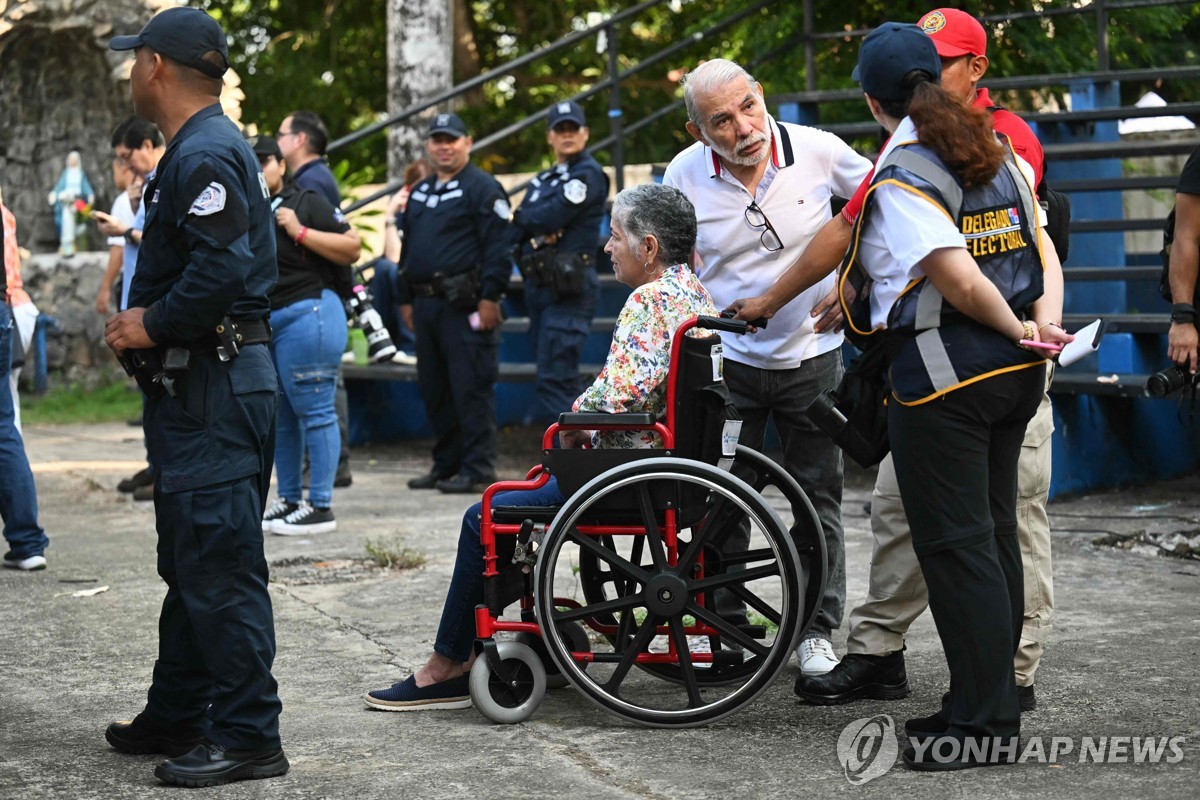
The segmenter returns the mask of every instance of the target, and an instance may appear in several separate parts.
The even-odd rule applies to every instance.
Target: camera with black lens
[[[1200,383],[1200,373],[1194,375],[1189,372],[1187,368],[1179,365],[1173,365],[1169,367],[1151,375],[1147,380],[1146,389],[1147,394],[1153,397],[1162,397],[1189,386],[1194,390]]]
[[[385,326],[379,313],[373,306],[369,292],[362,284],[354,286],[348,304],[351,314],[364,333],[368,347],[368,358],[375,363],[387,362],[397,351],[389,332]]]

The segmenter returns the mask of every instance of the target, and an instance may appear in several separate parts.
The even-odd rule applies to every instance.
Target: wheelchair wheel
[[[470,694],[474,705],[486,717],[496,723],[515,724],[528,719],[544,699],[546,688],[546,672],[538,655],[527,645],[514,641],[496,642],[500,663],[500,669],[495,671],[485,652],[478,656],[471,670],[469,681]]]
[[[563,688],[569,685],[569,681],[558,669],[549,655],[542,637],[535,634],[521,632],[517,634],[514,640],[531,648],[538,656],[542,663],[546,673],[546,684],[548,689],[553,690]],[[588,652],[592,649],[587,633],[579,623],[570,622],[559,625],[560,633],[573,652]]]
[[[717,721],[749,703],[766,689],[786,664],[803,614],[804,583],[799,560],[786,526],[775,511],[745,482],[706,463],[674,458],[654,458],[623,464],[596,477],[566,502],[552,524],[540,552],[535,579],[535,604],[550,656],[569,681],[592,702],[623,718],[654,727],[688,727]],[[745,514],[751,522],[751,544],[735,570],[709,567],[715,557],[714,542],[729,511]],[[604,635],[585,666],[574,661],[569,642],[557,632],[563,622],[584,621]],[[753,625],[739,625],[725,620],[712,609],[710,594],[717,588],[728,590],[753,610]],[[594,525],[617,494],[637,499],[639,524]],[[722,645],[712,656],[692,657],[699,639]],[[564,608],[553,598],[573,595],[582,595],[578,608]],[[679,508],[673,498],[689,498],[698,509]],[[690,525],[679,531],[668,530],[675,519]]]
[[[772,488],[781,493],[791,510],[793,522],[790,532],[804,571],[806,582],[805,607],[805,619],[797,635],[798,640],[811,627],[820,609],[824,595],[828,573],[827,547],[821,523],[809,499],[794,478],[772,459],[746,446],[739,445],[736,451],[734,473],[760,493]]]

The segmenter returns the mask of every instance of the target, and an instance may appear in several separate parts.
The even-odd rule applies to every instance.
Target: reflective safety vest
[[[891,354],[889,374],[893,397],[904,405],[915,405],[932,400],[958,388],[1001,373],[1045,364],[1043,357],[1017,347],[1001,333],[970,318],[947,303],[932,282],[923,277],[911,281],[889,311],[886,330],[872,327],[870,312],[871,278],[858,260],[860,235],[873,207],[874,189],[890,182],[924,198],[953,221],[966,238],[967,251],[1019,317],[1043,292],[1043,265],[1037,235],[1036,200],[1011,151],[995,178],[989,184],[965,190],[959,178],[931,149],[917,142],[899,144],[879,165],[854,228],[850,250],[840,270],[838,289],[847,323],[847,336],[861,349],[885,343]]]

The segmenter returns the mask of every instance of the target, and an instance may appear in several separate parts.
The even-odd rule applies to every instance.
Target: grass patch
[[[421,552],[404,546],[403,538],[398,537],[386,540],[366,540],[365,547],[368,556],[379,566],[388,569],[402,570],[415,568],[423,565],[426,561],[426,556]]]
[[[99,388],[85,389],[80,383],[53,387],[41,396],[26,394],[21,395],[22,424],[58,424],[91,423],[125,421],[141,416],[141,393],[133,390],[123,380]]]

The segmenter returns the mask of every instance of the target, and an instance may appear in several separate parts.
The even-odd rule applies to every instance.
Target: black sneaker
[[[493,483],[497,481],[495,476],[488,478],[473,478],[461,473],[453,477],[437,481],[435,485],[439,492],[450,494],[481,494]]]
[[[326,533],[336,530],[337,525],[331,508],[318,508],[311,505],[306,501],[301,501],[298,507],[288,515],[272,522],[271,532],[277,535],[292,536]]]
[[[424,475],[407,480],[407,485],[409,489],[420,490],[434,489],[438,483],[452,476],[441,475],[433,471]]]
[[[338,466],[333,483],[334,488],[346,488],[352,485],[353,479],[348,462],[343,462]]]
[[[154,481],[154,474],[150,467],[146,467],[134,475],[129,478],[121,480],[117,485],[117,490],[121,493],[132,493],[140,487],[147,486],[152,486]]]
[[[262,529],[264,533],[272,532],[275,521],[280,520],[299,509],[299,504],[289,502],[282,498],[279,498],[269,507],[265,510],[262,522]]]
[[[1023,686],[1017,686],[1017,692],[1021,713],[1034,711],[1037,707],[1034,685]]]

